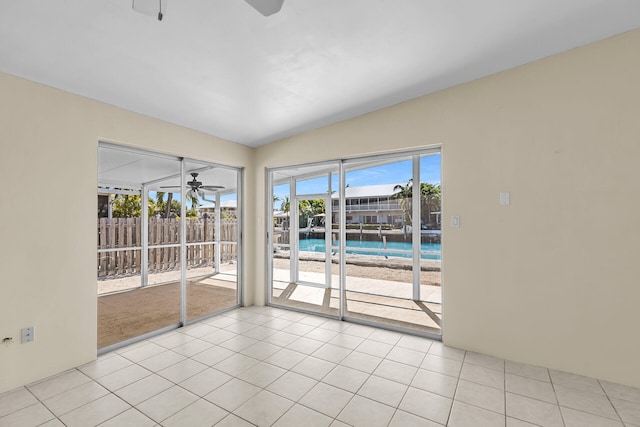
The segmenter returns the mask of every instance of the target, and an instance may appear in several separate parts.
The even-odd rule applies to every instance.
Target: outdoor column
[[[415,301],[420,301],[420,286],[421,260],[420,256],[421,244],[421,203],[420,168],[420,156],[417,155],[413,157],[412,203],[412,215],[413,219],[412,224],[413,275],[413,295],[412,299]]]
[[[144,287],[148,285],[148,205],[148,189],[147,185],[143,184],[141,190],[141,200],[142,204],[141,211],[141,287]]]
[[[296,190],[296,182],[293,176],[290,180],[290,198],[289,196],[290,204],[289,214],[290,248],[290,283],[297,283],[298,279],[298,240],[299,236],[298,225],[298,203],[295,198]]]
[[[181,219],[180,230],[181,235],[180,238],[180,258],[181,262],[180,301],[180,321],[182,325],[186,325],[186,271],[187,265],[186,242],[186,203],[187,203],[185,187],[183,183],[187,182],[185,170],[185,159],[181,157],[180,162],[181,211],[180,214]]]
[[[221,198],[219,192],[216,192],[215,200],[214,223],[214,248],[215,252],[214,261],[214,268],[216,273],[220,273],[221,244]]]
[[[345,195],[346,181],[343,161],[339,161],[339,166],[339,222],[339,319],[342,320],[344,316],[345,312],[346,286],[346,216]]]

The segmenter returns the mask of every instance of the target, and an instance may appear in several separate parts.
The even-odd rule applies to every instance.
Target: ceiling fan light
[[[163,15],[166,11],[168,0],[132,0],[132,6],[133,10],[148,16],[156,17],[160,20],[162,20]]]
[[[278,12],[279,12],[283,4],[284,0],[245,0],[245,1],[264,16],[269,16]]]

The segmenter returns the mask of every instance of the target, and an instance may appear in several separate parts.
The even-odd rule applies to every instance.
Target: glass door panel
[[[337,178],[337,165],[314,165],[312,166],[274,172],[272,176],[273,216],[273,224],[271,228],[271,241],[273,245],[271,297],[273,303],[321,313],[335,315],[339,315],[339,290],[337,236],[338,234],[337,223],[333,224],[332,205],[332,188]]]
[[[187,174],[192,182],[188,187],[187,236],[187,271],[186,308],[188,321],[200,318],[238,304],[238,189],[239,171],[202,162],[191,161],[187,162]],[[194,180],[200,183],[195,192],[191,186]]]

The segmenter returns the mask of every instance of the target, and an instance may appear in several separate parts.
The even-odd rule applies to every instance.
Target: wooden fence
[[[99,218],[98,223],[98,278],[139,274],[141,270],[141,218]],[[161,245],[178,245],[173,247],[149,248],[148,272],[153,273],[180,269],[180,223],[178,219],[166,219],[153,217],[149,218],[148,237],[148,246]],[[215,225],[214,218],[203,218],[199,219],[188,219],[186,225],[187,257],[187,267],[198,267],[213,266],[215,261]],[[222,220],[220,225],[221,263],[237,260],[237,243],[228,243],[237,241],[237,220]]]

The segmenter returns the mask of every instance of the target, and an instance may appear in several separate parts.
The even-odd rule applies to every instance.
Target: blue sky
[[[346,182],[350,187],[381,184],[406,184],[412,176],[412,170],[411,159],[399,162],[352,171],[346,173]],[[420,161],[420,182],[436,184],[441,184],[440,165],[441,154],[435,154],[422,157]],[[319,194],[326,193],[328,185],[326,177],[297,182],[297,194]],[[285,196],[289,196],[289,187],[286,183],[285,185],[274,186],[274,195],[283,200]],[[332,190],[338,189],[338,177],[335,173],[332,178]],[[281,202],[275,202],[274,207],[279,208]]]

